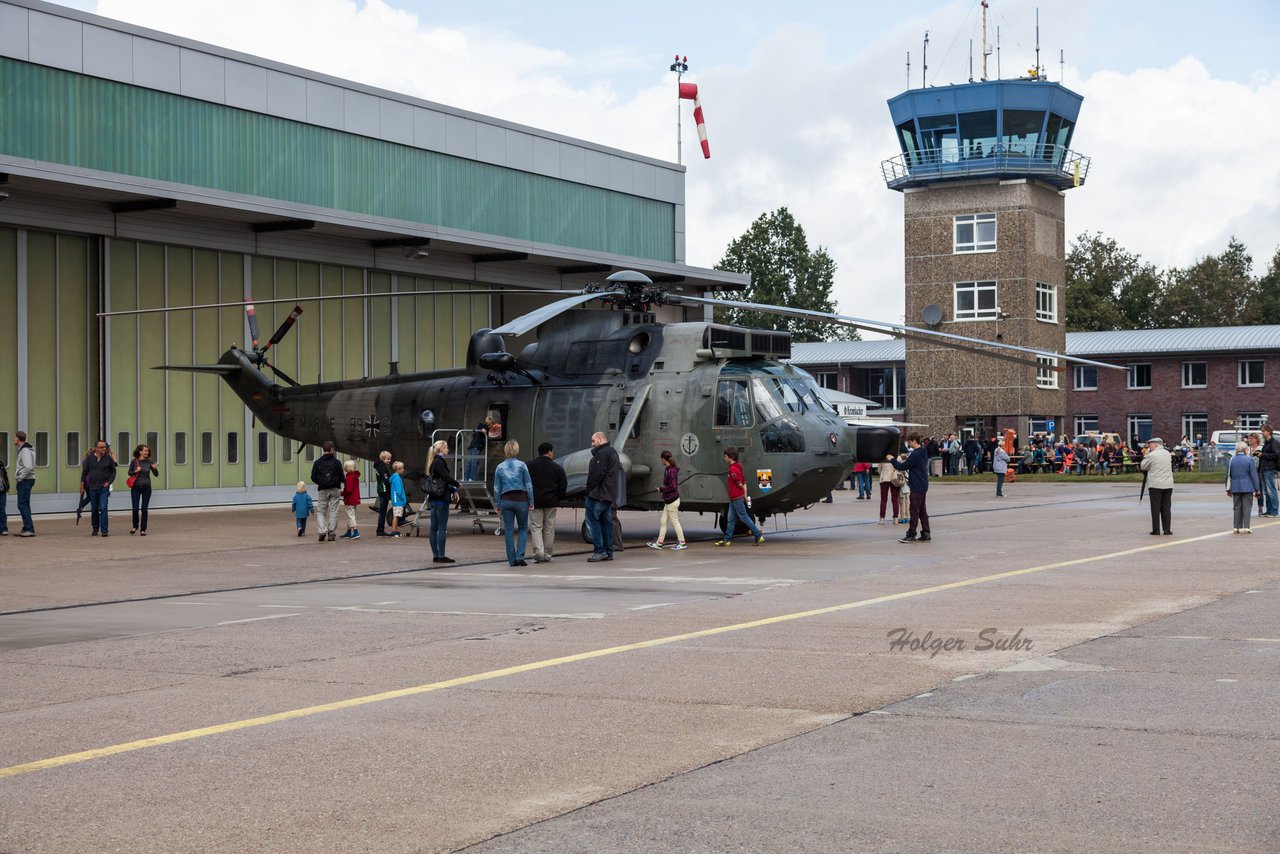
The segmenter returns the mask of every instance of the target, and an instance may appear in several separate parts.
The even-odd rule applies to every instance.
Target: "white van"
[[[1230,430],[1219,430],[1212,433],[1210,439],[1210,444],[1214,447],[1219,458],[1228,458],[1234,455],[1237,442],[1242,440],[1244,436],[1248,436],[1248,431]]]

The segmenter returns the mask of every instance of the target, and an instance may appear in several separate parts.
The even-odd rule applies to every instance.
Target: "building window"
[[[1036,319],[1044,322],[1057,323],[1057,313],[1056,286],[1042,283],[1036,283]]]
[[[817,381],[819,386],[825,389],[838,390],[838,376],[837,372],[819,372],[814,375]]]
[[[905,366],[897,367],[871,368],[865,370],[865,397],[872,400],[886,410],[903,410],[906,390]]]
[[[212,432],[201,432],[201,463],[207,465],[212,465],[214,462],[214,438]]]
[[[1130,364],[1128,367],[1128,376],[1127,389],[1146,389],[1151,388],[1151,364]]]
[[[1264,362],[1260,360],[1240,360],[1239,364],[1239,385],[1243,387],[1255,387],[1264,385]]]
[[[65,464],[68,466],[75,466],[80,464],[81,458],[81,434],[78,432],[68,432],[66,435],[66,447]]]
[[[1127,419],[1129,440],[1134,443],[1144,443],[1152,437],[1152,419],[1150,413],[1146,414],[1130,414]]]
[[[282,437],[281,461],[284,463],[291,463],[293,460],[293,449],[290,439]]]
[[[1209,434],[1208,425],[1208,418],[1207,414],[1201,413],[1183,414],[1182,419],[1182,434],[1192,441],[1202,440]]]
[[[995,281],[979,281],[977,282],[959,282],[954,285],[954,319],[959,320],[983,320],[996,319],[998,315],[997,306],[997,286]]]
[[[1207,386],[1207,363],[1203,362],[1182,362],[1182,388],[1203,388]]]
[[[313,445],[306,445],[305,448],[304,458],[306,462],[314,462],[316,458],[316,447]]]
[[[996,250],[996,214],[992,213],[960,215],[954,217],[954,253],[987,252]]]
[[[1240,413],[1238,417],[1236,425],[1241,434],[1242,440],[1245,433],[1259,431],[1266,420],[1265,414],[1261,413]]]
[[[131,440],[131,434],[128,432],[119,432],[117,438],[116,450],[118,459],[124,459],[132,453]]]
[[[260,431],[257,435],[257,462],[261,464],[269,463],[270,438],[268,433],[264,431]]]
[[[35,437],[36,467],[47,467],[49,464],[49,453],[48,449],[49,441],[49,432],[36,432]]]
[[[229,432],[227,435],[227,464],[238,464],[239,460],[238,437],[238,432]]]
[[[174,434],[173,457],[173,463],[176,465],[187,465],[187,432],[177,432]]]
[[[158,432],[146,432],[146,444],[152,451],[152,458],[155,459],[158,454]]]
[[[1075,366],[1074,371],[1074,389],[1078,391],[1081,390],[1097,390],[1098,368],[1089,366]]]
[[[1037,356],[1037,388],[1058,389],[1058,358]]]
[[[1077,415],[1074,419],[1075,435],[1079,436],[1087,433],[1099,431],[1099,418],[1095,413],[1088,415]]]

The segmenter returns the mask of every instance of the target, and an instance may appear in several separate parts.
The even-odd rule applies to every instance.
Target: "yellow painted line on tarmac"
[[[1232,532],[1222,532],[1159,543],[1096,556],[1080,558],[994,574],[831,606],[605,648],[369,695],[118,744],[1,768],[0,778],[12,777],[125,753],[261,726],[484,682],[505,677],[618,654],[845,611],[1052,570],[1119,558],[1220,537]],[[1280,522],[1269,522],[1257,527],[1269,527]]]

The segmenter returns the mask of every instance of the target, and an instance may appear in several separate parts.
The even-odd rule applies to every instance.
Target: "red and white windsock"
[[[704,159],[710,159],[710,154],[704,118],[696,84],[680,82],[679,87],[679,99],[694,100],[694,115]]]

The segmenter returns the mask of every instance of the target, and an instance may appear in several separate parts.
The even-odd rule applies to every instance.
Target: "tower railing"
[[[882,162],[882,173],[888,188],[899,190],[954,179],[991,177],[1000,178],[1034,177],[1062,189],[1083,185],[1088,175],[1091,158],[1056,144],[1028,145],[1019,144],[1007,145],[997,144],[986,150],[978,143],[973,146],[923,150],[899,155]]]

